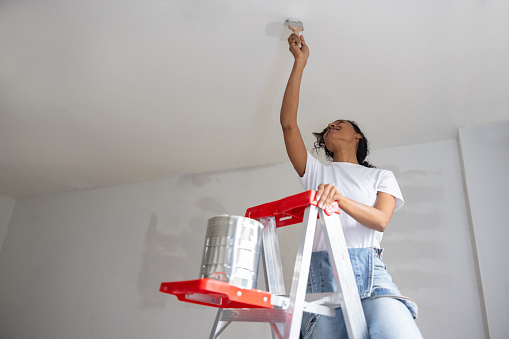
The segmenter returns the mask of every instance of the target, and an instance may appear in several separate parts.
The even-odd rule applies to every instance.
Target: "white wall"
[[[16,200],[6,196],[0,194],[0,254],[1,252],[4,241],[9,225],[15,204]]]
[[[169,179],[95,190],[51,195],[17,200],[9,230],[0,259],[0,336],[7,338],[168,338],[207,338],[215,315],[215,309],[178,302],[175,297],[157,292],[161,282],[194,279],[198,276],[207,219],[221,213],[242,215],[247,207],[274,200],[299,192],[301,188],[289,163],[279,165],[194,176],[183,175]],[[372,159],[377,166],[393,169],[400,182],[407,204],[395,215],[382,243],[389,269],[403,293],[417,301],[421,307],[419,325],[426,338],[483,338],[483,329],[463,192],[457,147],[454,140],[388,149],[375,152]],[[251,324],[246,327],[236,324],[225,332],[224,338],[269,338],[268,325]],[[298,229],[286,229],[279,232],[287,278],[291,269]]]
[[[509,258],[509,247],[507,243],[509,238],[509,226],[507,215],[507,210],[509,206],[509,121],[494,124],[464,128],[460,129],[459,136],[464,166],[466,184],[470,206],[470,211],[472,226],[478,257],[478,263],[490,337],[494,339],[507,338],[509,331],[509,324],[506,317],[509,312],[509,270],[507,270],[507,258]]]

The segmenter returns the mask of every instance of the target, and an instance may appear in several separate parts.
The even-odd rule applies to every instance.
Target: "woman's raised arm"
[[[307,153],[297,122],[297,113],[299,102],[299,95],[302,76],[309,54],[309,49],[304,40],[303,36],[299,36],[295,34],[291,34],[288,40],[291,52],[295,59],[293,67],[286,88],[283,99],[280,116],[280,121],[283,131],[285,145],[289,158],[298,174],[303,177],[306,169]]]

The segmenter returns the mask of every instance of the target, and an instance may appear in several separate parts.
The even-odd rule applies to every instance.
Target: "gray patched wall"
[[[479,296],[468,220],[466,202],[463,187],[460,161],[456,140],[414,145],[376,151],[373,155],[373,160],[379,167],[391,169],[395,174],[400,184],[406,203],[394,216],[382,242],[382,246],[386,248],[384,258],[393,277],[403,294],[415,300],[420,307],[419,325],[425,338],[483,338],[484,336]]]
[[[108,188],[43,196],[17,200],[0,259],[0,337],[5,338],[151,338],[207,338],[215,316],[215,309],[179,302],[175,297],[158,292],[160,282],[194,279],[198,277],[206,225],[209,218],[222,213],[243,215],[247,207],[275,200],[302,191],[291,164],[285,164],[201,175],[182,175],[169,179]],[[418,324],[426,338],[482,338],[483,330],[474,264],[456,140],[380,150],[372,153],[372,163],[395,171],[406,200],[405,206],[395,214],[382,242],[389,270],[403,293],[418,302],[421,308]],[[280,230],[281,247],[287,282],[291,275],[298,233],[298,228]],[[270,332],[266,324],[235,325],[225,332],[224,338],[268,338]]]

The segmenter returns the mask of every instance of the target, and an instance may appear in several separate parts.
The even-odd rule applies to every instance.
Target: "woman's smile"
[[[336,132],[341,130],[342,129],[341,126],[335,125],[331,125],[333,124],[329,125],[328,129],[326,133],[327,137],[331,134],[330,133]]]

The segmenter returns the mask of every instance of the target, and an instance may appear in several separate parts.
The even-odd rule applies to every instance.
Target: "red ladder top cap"
[[[277,220],[277,227],[284,226],[302,222],[303,213],[305,208],[310,205],[318,206],[318,202],[315,201],[316,195],[316,191],[310,190],[294,195],[275,201],[252,207],[247,210],[245,216],[254,219],[269,217],[275,217]],[[327,215],[340,214],[339,204],[335,201],[332,205],[328,207],[324,210]],[[285,221],[280,220],[281,218],[286,219]]]

